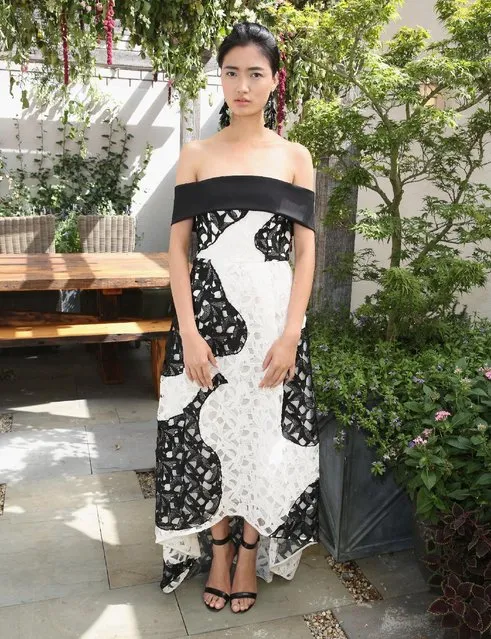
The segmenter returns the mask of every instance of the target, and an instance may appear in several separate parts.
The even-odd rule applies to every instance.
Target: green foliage
[[[491,34],[491,0],[436,1],[435,10],[449,36],[439,41],[432,41],[428,32],[420,27],[402,27],[390,41],[381,42],[380,34],[402,3],[396,1],[348,0],[331,4],[324,12],[308,6],[300,11],[287,4],[278,10],[277,29],[286,33],[287,67],[294,80],[288,83],[290,105],[300,99],[304,104],[302,116],[289,133],[289,138],[307,145],[315,161],[335,182],[325,220],[345,224],[349,214],[346,195],[356,188],[372,191],[380,202],[369,209],[360,211],[354,229],[366,239],[390,245],[389,257],[385,261],[366,250],[355,258],[353,277],[376,284],[377,290],[359,309],[360,315],[369,317],[389,339],[419,332],[423,326],[451,315],[460,295],[485,284],[491,265],[491,257],[485,243],[491,238],[491,187],[478,179],[489,162],[484,153],[491,135],[491,53],[488,45]],[[423,182],[430,194],[418,201],[416,187]]]
[[[491,473],[491,382],[485,375],[491,352],[491,324],[488,320],[470,319],[463,317],[439,322],[439,331],[421,335],[421,342],[389,342],[370,332],[370,324],[356,323],[343,324],[317,316],[311,318],[310,327],[312,361],[317,407],[320,414],[334,416],[340,426],[335,440],[341,446],[348,428],[362,428],[366,434],[368,445],[375,448],[379,458],[372,468],[373,474],[383,474],[388,466],[394,468],[401,483],[416,501],[419,513],[432,520],[439,511],[447,512],[455,499],[490,514],[491,487],[486,482]],[[445,420],[435,422],[435,414],[441,410],[446,410],[453,415]],[[418,436],[426,441],[422,445]]]
[[[153,2],[149,0],[115,0],[115,18],[119,20],[132,45],[140,46],[141,56],[149,59],[155,71],[163,71],[165,76],[172,78],[174,86],[184,98],[195,98],[206,84],[203,62],[231,29],[234,23],[243,20],[255,21],[273,14],[278,0],[243,0],[238,2],[234,0],[180,1]],[[31,49],[38,48],[42,55],[46,75],[54,77],[60,85],[63,81],[63,62],[60,56],[62,41],[60,25],[62,14],[67,18],[70,58],[70,81],[78,80],[86,83],[95,70],[93,53],[99,39],[104,42],[105,34],[102,22],[96,19],[93,2],[82,3],[77,0],[31,0],[24,2],[11,0],[0,3],[0,49],[7,51],[10,62],[24,64],[29,60]],[[103,1],[103,18],[106,11],[107,2]]]
[[[469,366],[466,358],[457,362],[453,372],[449,372],[445,379],[420,385],[420,395],[405,403],[408,424],[420,429],[420,433],[405,448],[397,472],[399,479],[406,487],[412,500],[416,503],[418,515],[424,520],[437,521],[441,512],[450,512],[453,502],[458,501],[465,510],[476,511],[480,520],[491,522],[491,408],[491,367],[481,367],[477,370]]]

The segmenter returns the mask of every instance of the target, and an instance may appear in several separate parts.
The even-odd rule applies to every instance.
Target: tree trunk
[[[310,307],[313,313],[335,313],[348,317],[351,309],[352,283],[352,275],[346,273],[346,269],[352,268],[355,242],[355,233],[351,228],[356,221],[357,203],[357,189],[353,189],[348,204],[348,215],[345,220],[332,222],[325,220],[328,209],[328,201],[337,183],[321,169],[330,166],[335,159],[325,158],[320,164],[316,173],[316,194],[315,217],[316,247],[316,269]],[[352,155],[351,148],[347,155]]]

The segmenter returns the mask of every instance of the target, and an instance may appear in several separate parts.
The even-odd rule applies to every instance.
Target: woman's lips
[[[247,104],[251,101],[247,100],[241,100],[239,99],[234,101],[238,103],[239,104]]]

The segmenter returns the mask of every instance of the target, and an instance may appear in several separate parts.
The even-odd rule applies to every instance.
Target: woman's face
[[[271,92],[275,89],[278,83],[278,73],[274,77],[268,60],[257,46],[253,44],[243,46],[236,46],[225,55],[222,65],[221,74],[221,79],[225,100],[233,113],[239,115],[250,115],[263,109]]]

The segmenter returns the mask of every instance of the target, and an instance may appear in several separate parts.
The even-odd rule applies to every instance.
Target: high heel
[[[255,605],[257,597],[257,593],[247,592],[236,592],[230,594],[229,599],[231,602],[235,599],[253,599],[254,601],[246,610],[242,610],[234,611],[231,605],[231,609],[234,614],[244,613],[250,610]],[[240,545],[249,550],[254,550],[257,546],[261,536],[259,536],[254,544],[250,544],[244,541],[243,537],[241,538]]]
[[[225,608],[225,607],[230,600],[230,595],[218,589],[211,587],[204,587],[204,593],[211,594],[218,597],[222,598],[225,602],[223,608],[217,608],[213,606],[210,606],[207,602],[203,600],[204,603],[209,610],[216,612],[220,611]],[[220,546],[232,541],[230,533],[226,538],[218,540],[213,538],[211,540],[214,545],[218,545]]]

